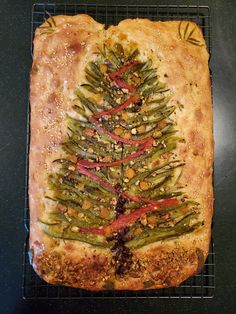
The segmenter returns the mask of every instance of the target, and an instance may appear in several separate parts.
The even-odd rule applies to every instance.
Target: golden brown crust
[[[141,19],[125,20],[105,31],[103,26],[86,15],[78,15],[73,17],[63,16],[54,17],[57,27],[53,34],[40,35],[41,30],[37,29],[34,44],[34,59],[31,77],[31,132],[29,176],[30,224],[30,245],[33,255],[33,266],[38,274],[48,282],[93,290],[112,289],[152,289],[178,285],[185,279],[199,271],[208,254],[211,232],[211,224],[213,205],[212,176],[213,146],[211,94],[207,52],[202,34],[198,27],[193,35],[203,46],[194,45],[179,37],[178,28],[179,22],[153,22]],[[154,63],[158,68],[161,81],[165,82],[172,91],[172,102],[184,107],[176,112],[175,117],[181,135],[185,140],[175,153],[186,162],[181,179],[181,184],[186,186],[185,191],[195,200],[201,204],[200,218],[205,222],[204,226],[199,230],[175,239],[156,242],[134,252],[134,268],[122,278],[116,277],[111,262],[112,255],[108,249],[99,249],[77,241],[53,239],[42,232],[39,226],[38,219],[46,209],[54,205],[43,197],[47,184],[47,176],[53,169],[52,161],[63,156],[60,144],[66,134],[65,115],[72,105],[74,88],[83,81],[85,66],[88,60],[92,60],[97,49],[97,44],[106,38],[135,43],[143,55],[150,52]],[[195,23],[189,22],[191,28],[195,27]]]

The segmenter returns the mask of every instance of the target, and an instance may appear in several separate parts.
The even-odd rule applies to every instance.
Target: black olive
[[[113,247],[112,246],[111,250],[114,254],[113,259],[114,263],[116,266],[116,274],[120,276],[122,276],[125,272],[129,270],[132,263],[132,253],[129,248],[125,247],[126,234],[128,230],[128,228],[123,228],[115,235],[111,237],[109,237],[109,240],[116,240]]]
[[[138,100],[132,108],[131,111],[134,112],[138,112],[140,109],[143,103],[144,102],[140,99],[141,100]]]
[[[124,199],[124,198],[120,196],[118,199],[115,210],[116,210],[117,213],[120,214],[124,213],[125,209],[124,208],[125,202],[126,204],[126,199]]]

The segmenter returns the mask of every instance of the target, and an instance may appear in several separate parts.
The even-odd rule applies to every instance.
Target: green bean
[[[175,237],[178,237],[185,234],[192,232],[198,228],[199,228],[202,223],[200,222],[190,225],[190,220],[197,217],[196,216],[195,214],[190,214],[174,226],[175,227],[169,228],[155,228],[155,229],[144,232],[139,236],[132,240],[126,243],[126,246],[133,249],[136,249],[149,244],[159,241]]]
[[[134,162],[133,167],[137,167],[144,159],[147,165],[151,164],[156,161],[159,157],[165,153],[170,151],[176,148],[176,143],[170,143],[172,144],[167,144],[166,147],[162,148],[158,147],[154,148],[148,153],[144,154],[140,157],[136,159],[135,164]]]
[[[145,62],[143,66],[140,70],[140,73],[143,75],[145,72],[146,71],[151,69],[152,63],[152,59],[148,59],[147,62]]]
[[[114,98],[110,94],[105,91],[104,90],[101,94],[103,98],[103,100],[107,102],[108,106],[106,106],[106,109],[111,109],[112,107],[116,107],[117,105],[117,104]]]
[[[87,188],[85,187],[83,191],[79,191],[78,188],[75,187],[75,183],[71,183],[73,182],[65,177],[61,177],[62,183],[58,182],[60,181],[53,177],[49,177],[50,184],[57,190],[54,193],[55,197],[58,198],[75,202],[80,205],[83,200],[87,197],[90,199],[93,204],[99,205],[101,204],[99,200],[98,201],[98,197],[101,197],[101,192],[99,189],[99,194],[88,192]],[[91,185],[95,187],[97,190],[97,185],[94,185],[92,181],[91,183],[90,181],[85,179],[86,180],[77,181],[73,178],[74,182],[80,182],[84,184],[85,185]],[[59,195],[58,197],[58,193],[59,191]]]
[[[104,157],[106,157],[108,153],[110,153],[109,147],[105,147],[107,146],[105,145],[98,146],[96,142],[95,146],[92,141],[87,138],[85,139],[87,140],[82,140],[79,138],[74,134],[69,137],[69,141],[66,142],[68,143],[63,144],[65,147],[65,149],[72,151],[77,155],[88,158],[95,159],[99,156]],[[93,153],[89,153],[87,150],[90,148],[94,149],[93,150]],[[117,154],[113,155],[116,156],[120,156]]]
[[[169,213],[170,217],[166,222],[165,219],[162,219],[158,220],[158,222],[157,226],[160,228],[164,228],[171,227],[177,224],[182,221],[182,220],[190,215],[197,213],[193,210],[187,211],[189,212],[184,212],[180,210],[176,211],[176,210]]]
[[[166,96],[162,96],[162,97],[155,99],[149,100],[147,101],[147,105],[152,104],[158,103],[158,104],[164,101],[167,97]]]
[[[111,48],[106,45],[104,45],[106,55],[111,62],[117,67],[121,65],[120,59],[119,59]]]
[[[74,105],[73,108],[74,111],[80,115],[83,116],[84,119],[87,120],[88,120],[87,118],[91,115],[85,112],[87,111],[84,110],[80,107],[76,105]]]
[[[114,46],[116,50],[116,53],[120,59],[124,58],[124,50],[122,45],[118,43],[117,42]]]
[[[174,131],[170,131],[166,133],[159,137],[158,136],[158,140],[162,142],[163,140],[167,140],[172,137],[174,137],[172,136],[178,132],[177,130],[172,130]]]
[[[171,107],[170,107],[166,110],[162,112],[159,113],[159,115],[146,116],[141,116],[141,115],[129,121],[128,119],[128,126],[126,126],[126,129],[132,129],[140,126],[144,124],[152,124],[157,123],[167,118],[174,112],[176,108],[173,106]],[[122,124],[121,124],[122,126],[124,125]]]
[[[155,172],[154,176],[152,176],[148,178],[147,179],[148,182],[155,183],[156,179],[158,179],[162,177],[168,176],[168,175],[172,174],[175,169],[183,166],[186,163],[181,163],[174,165],[168,167],[170,168],[165,169],[166,166],[158,169],[157,171],[153,171]],[[164,170],[160,172],[159,171],[159,170]],[[170,162],[169,164],[170,164],[174,162]]]
[[[96,73],[93,72],[87,67],[86,66],[85,73],[89,76],[94,80],[99,82],[101,80],[101,76]]]
[[[66,240],[74,240],[90,244],[94,246],[97,246],[105,248],[109,247],[110,245],[105,239],[105,238],[101,236],[88,234],[70,231],[68,227],[66,228],[56,225],[49,225],[42,223],[41,222],[41,227],[44,232],[50,236],[57,238],[60,238]]]
[[[93,75],[95,75],[100,78],[100,79],[104,77],[104,75],[100,70],[100,69],[96,63],[92,62],[90,62],[89,65]]]
[[[97,94],[100,92],[98,91],[97,91],[95,87],[89,84],[81,84],[81,87],[85,88],[86,90],[92,93]]]
[[[53,198],[51,198],[55,201],[57,201],[61,204],[65,206],[69,206],[73,208],[79,212],[80,213],[84,214],[87,218],[91,219],[94,223],[100,223],[103,221],[100,217],[98,212],[97,214],[96,211],[91,209],[91,210],[85,209],[87,210],[82,209],[82,203],[85,196],[83,196],[80,198],[79,199],[75,193],[70,193],[70,191],[66,190],[58,190],[54,192],[53,193]],[[90,200],[93,204],[93,200],[91,199]]]
[[[52,162],[55,163],[61,163],[59,164],[63,165],[67,167],[74,164],[73,163],[71,160],[70,160],[63,158],[59,159],[56,159]]]
[[[95,103],[90,99],[85,97],[83,93],[77,88],[75,91],[75,93],[78,98],[85,107],[86,107],[93,113],[97,112],[97,104]]]
[[[157,70],[152,68],[150,69],[149,69],[141,71],[142,77],[142,81],[144,82],[145,80],[151,78],[149,77],[153,77],[153,75],[156,76]]]
[[[80,135],[82,135],[81,133],[81,129],[86,127],[90,127],[93,128],[92,124],[89,122],[81,121],[77,119],[70,117],[72,116],[67,115],[66,117],[68,125],[68,129],[76,133],[77,132],[79,132]]]
[[[70,171],[70,173],[69,173],[72,179],[76,181],[78,183],[82,183],[86,186],[90,186],[90,187],[98,189],[100,194],[96,195],[98,196],[101,196],[101,193],[108,195],[110,195],[113,193],[107,190],[98,183],[90,179],[83,175],[78,174],[78,172],[74,171]],[[95,197],[96,196],[95,192],[94,191],[91,195],[90,193],[90,198],[93,198],[93,194],[92,196],[93,193]],[[84,194],[88,194],[86,191],[86,187],[85,190],[83,192]]]
[[[149,115],[157,113],[161,111],[162,110],[163,112],[165,108],[166,110],[166,107],[170,100],[170,97],[165,97],[164,100],[159,103],[156,102],[150,103],[147,105],[146,105],[145,109],[145,113],[147,113]],[[158,103],[158,107],[157,105]]]
[[[147,170],[143,172],[138,174],[131,179],[127,184],[129,187],[129,185],[133,185],[137,180],[141,181],[150,176],[155,172],[164,168],[168,166],[170,166],[170,164],[179,162],[179,160],[175,160],[177,161],[173,161],[167,162],[162,165],[155,167],[151,169],[147,169]]]
[[[156,74],[156,71],[152,71],[151,73],[144,78],[143,77],[142,83],[138,86],[138,90],[141,92],[143,92],[148,86],[153,85],[155,84],[156,86],[158,78]]]
[[[132,61],[139,55],[139,50],[136,48],[130,55],[127,59],[127,62]]]
[[[82,199],[79,197],[74,193],[67,190],[61,190],[57,189],[52,191],[53,195],[53,198],[59,201],[70,201],[76,204],[81,206],[82,204]]]
[[[155,193],[161,189],[159,188],[161,188],[174,176],[168,175],[160,175],[162,176],[158,176],[159,181],[157,182],[157,178],[155,178],[156,180],[155,182],[152,182],[152,186],[147,190],[141,192],[141,195],[144,196],[150,196],[153,192]],[[136,194],[139,189],[138,186],[134,185],[131,188],[132,194]],[[147,178],[146,181],[149,181]]]
[[[172,198],[177,197],[183,195],[183,192],[180,191],[176,189],[176,188],[171,191],[167,191],[167,188],[165,188],[163,192],[159,190],[150,191],[150,192],[145,194],[145,197],[150,197],[154,200],[159,200],[168,198]]]
[[[158,82],[159,83],[155,86],[145,89],[142,93],[143,96],[145,97],[149,97],[154,94],[159,93],[166,91],[168,91],[168,89],[165,89],[165,85],[166,86],[164,83]]]
[[[180,211],[185,207],[190,204],[191,206],[191,202],[182,202],[181,204],[170,206],[164,207],[155,212],[152,212],[149,214],[154,215],[162,216],[165,215],[167,213],[171,214],[172,212],[180,210]]]
[[[90,76],[91,75],[86,74],[85,77],[88,82],[93,86],[96,88],[99,88],[101,85],[99,80],[95,78]]]
[[[84,150],[80,148],[76,145],[70,141],[66,141],[68,142],[62,144],[62,147],[67,153],[78,156],[82,158],[90,158],[95,160],[97,157],[97,155],[95,154],[89,153]]]
[[[44,220],[40,219],[40,221],[46,224],[57,224],[62,222],[66,222],[67,223],[71,226],[86,227],[98,227],[104,224],[104,220],[100,219],[101,220],[90,220],[86,217],[83,218],[85,219],[80,218],[70,217],[66,212],[66,215],[62,213],[54,212],[53,212],[48,215],[49,216],[49,220]]]
[[[161,176],[158,176],[159,180],[162,176],[163,178],[163,179],[158,181],[157,183],[157,180],[153,181],[152,182],[153,186],[147,191],[151,191],[159,189],[173,178],[172,174],[171,176],[171,171],[169,175],[165,175],[164,177],[163,173]],[[147,181],[149,181],[148,178]]]
[[[172,144],[167,144],[166,147],[163,148],[156,151],[154,149],[153,151],[147,160],[147,164],[151,163],[157,160],[157,158],[164,154],[165,153],[166,153],[175,149],[176,147],[176,143],[170,143]]]
[[[168,131],[173,126],[172,123],[168,123],[165,127],[161,128],[160,129],[159,125],[156,125],[149,130],[135,136],[134,138],[137,139],[142,139],[148,137],[150,135],[155,138],[159,138],[159,136],[155,136],[153,135],[154,131],[160,131],[161,133],[160,137]]]

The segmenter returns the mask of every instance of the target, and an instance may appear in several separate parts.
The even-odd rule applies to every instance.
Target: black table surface
[[[22,299],[21,295],[22,275],[22,252],[24,237],[23,217],[24,201],[26,139],[26,116],[28,100],[29,73],[31,64],[30,45],[31,1],[21,0],[1,0],[0,7],[0,48],[1,71],[0,88],[0,216],[0,314],[11,313],[104,313],[193,313],[236,313],[236,238],[235,234],[236,198],[236,171],[235,162],[236,144],[235,140],[236,132],[235,122],[236,108],[236,91],[235,87],[236,79],[236,38],[235,34],[236,24],[236,1],[230,0],[200,1],[200,4],[210,5],[212,10],[213,42],[213,50],[210,64],[213,74],[214,125],[215,143],[215,197],[214,236],[216,256],[216,284],[215,295],[213,299],[178,299],[80,300],[69,301],[57,300],[42,301],[38,300],[27,301]],[[162,0],[148,1],[124,1],[109,1],[110,4],[199,4],[198,0],[192,1],[168,1]],[[87,3],[106,3],[101,1],[91,1]],[[78,1],[74,0],[69,2],[75,3]]]

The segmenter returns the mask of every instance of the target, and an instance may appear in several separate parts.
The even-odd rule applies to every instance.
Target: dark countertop
[[[236,39],[235,35],[236,23],[236,1],[230,0],[200,1],[200,4],[211,4],[213,22],[213,51],[210,65],[213,73],[214,122],[215,144],[215,199],[214,236],[216,255],[216,288],[214,298],[209,300],[173,299],[117,300],[37,301],[26,301],[21,298],[22,272],[22,251],[24,239],[23,217],[24,201],[26,134],[26,116],[28,100],[28,80],[31,63],[30,44],[31,1],[17,0],[1,0],[0,54],[1,68],[0,93],[1,97],[0,114],[0,209],[1,216],[0,223],[0,237],[1,241],[0,252],[0,314],[19,313],[100,313],[104,312],[113,313],[202,313],[236,313],[236,245],[235,210],[236,170],[235,165],[236,145],[235,141],[236,135],[235,119],[236,111],[236,96],[235,92],[236,72]],[[130,1],[129,4],[169,4],[166,0],[157,1]],[[197,0],[193,1],[177,1],[172,0],[171,3],[183,4],[199,4]],[[125,4],[129,1],[110,1],[109,3]],[[98,3],[103,1],[92,1]]]

